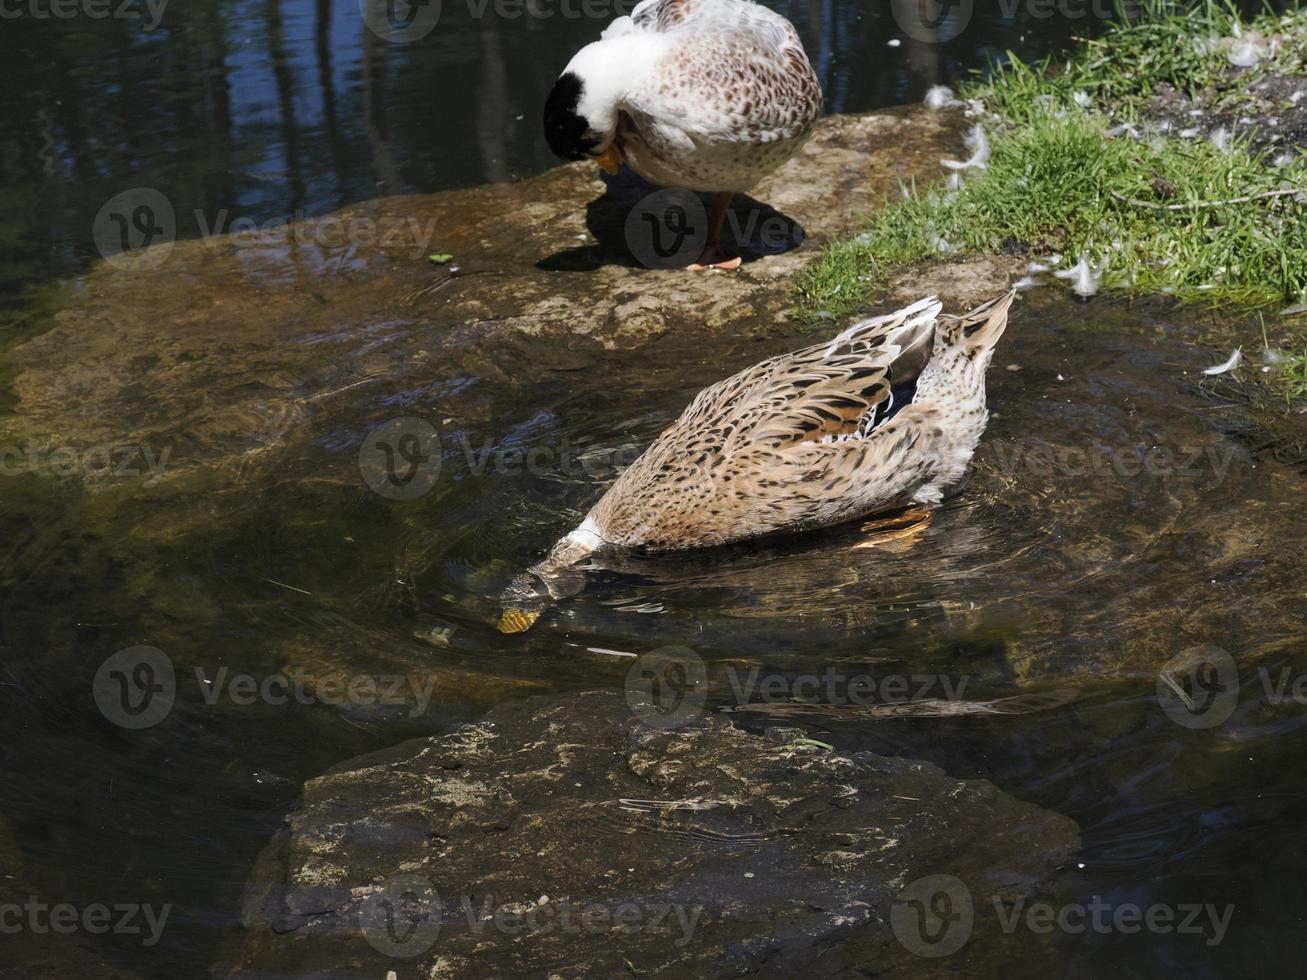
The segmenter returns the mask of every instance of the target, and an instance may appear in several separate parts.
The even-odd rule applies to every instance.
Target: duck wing
[[[780,451],[806,443],[825,443],[864,439],[910,402],[913,387],[930,356],[941,304],[932,297],[890,315],[863,321],[828,341],[762,363],[701,392],[685,415],[697,411],[710,430],[722,430],[724,451],[730,452],[752,447]]]

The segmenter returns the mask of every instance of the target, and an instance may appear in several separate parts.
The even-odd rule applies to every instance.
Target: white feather
[[[1205,369],[1202,373],[1207,376],[1217,376],[1234,370],[1239,367],[1242,361],[1242,348],[1237,348],[1224,363]]]

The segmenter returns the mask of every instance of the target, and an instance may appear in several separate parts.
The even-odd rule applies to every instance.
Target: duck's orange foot
[[[718,269],[726,271],[736,271],[742,266],[742,257],[736,256],[728,258],[720,248],[710,247],[704,253],[698,261],[686,267],[688,271],[697,272],[712,269]]]
[[[881,548],[896,553],[904,552],[914,546],[920,537],[933,521],[934,511],[920,508],[909,508],[890,516],[874,519],[863,524],[860,529],[869,536],[854,546],[855,549],[868,548]]]

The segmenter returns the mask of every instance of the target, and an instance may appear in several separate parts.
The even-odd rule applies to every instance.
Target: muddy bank
[[[618,694],[592,693],[557,701],[537,699],[501,706],[479,723],[444,737],[415,741],[346,763],[307,784],[303,801],[256,867],[247,892],[243,933],[235,938],[217,976],[375,978],[401,962],[416,975],[449,978],[548,972],[549,976],[636,975],[789,975],[821,956],[824,976],[862,975],[867,969],[924,972],[890,924],[896,895],[925,875],[949,874],[966,883],[978,907],[969,941],[949,966],[1008,963],[1039,954],[1027,941],[1001,935],[988,903],[1039,894],[1079,846],[1074,822],[1004,795],[988,782],[954,780],[930,764],[861,753],[845,757],[786,728],[751,736],[712,714],[673,732],[647,727]],[[401,929],[388,931],[382,911],[393,898]]]

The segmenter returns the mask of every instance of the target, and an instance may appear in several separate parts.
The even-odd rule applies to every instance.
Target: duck
[[[725,254],[720,244],[724,219],[736,194],[746,192],[792,157],[806,141],[822,111],[822,89],[794,27],[785,17],[751,0],[641,0],[628,16],[620,17],[572,58],[548,94],[544,111],[545,138],[553,153],[564,160],[594,159],[607,173],[616,174],[623,163],[653,185],[715,194],[704,253],[689,269],[738,269],[742,258]]]
[[[831,339],[765,360],[701,390],[673,423],[617,478],[576,528],[560,539],[541,561],[516,577],[504,595],[499,630],[511,634],[529,628],[550,602],[579,591],[584,577],[579,565],[601,548],[638,549],[656,552],[709,548],[753,538],[817,529],[888,512],[926,524],[947,493],[960,485],[988,421],[985,378],[1016,293],[1014,289],[961,315],[944,314],[940,300],[930,296],[892,313],[862,320]]]

